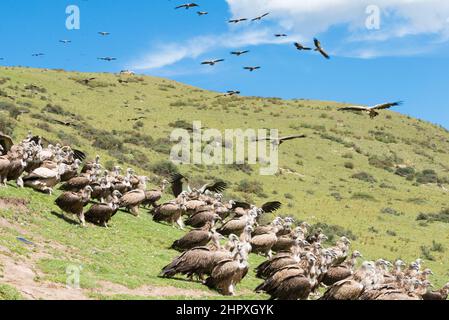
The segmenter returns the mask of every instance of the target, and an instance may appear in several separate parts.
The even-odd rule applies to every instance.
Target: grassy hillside
[[[231,183],[226,198],[243,199],[259,204],[269,200],[279,200],[285,204],[280,213],[323,226],[332,234],[352,236],[354,248],[360,250],[368,260],[378,258],[412,260],[422,257],[435,274],[434,282],[441,286],[449,277],[449,216],[448,191],[444,186],[449,183],[449,133],[443,128],[390,111],[384,112],[374,121],[365,116],[337,111],[339,103],[304,100],[265,99],[254,97],[218,97],[216,93],[153,77],[122,77],[112,74],[85,74],[21,68],[0,68],[0,130],[20,140],[30,130],[52,142],[67,143],[86,151],[90,157],[100,154],[105,165],[110,167],[116,162],[152,176],[153,183],[158,183],[162,174],[175,169],[167,164],[170,143],[168,138],[173,127],[192,125],[192,121],[201,120],[204,127],[221,129],[244,128],[279,128],[282,134],[305,133],[309,138],[282,145],[280,157],[281,173],[275,176],[259,176],[258,166],[182,166],[177,169],[191,177],[194,185],[218,177]],[[55,195],[50,197],[27,190],[19,190],[12,185],[6,189],[0,189],[0,199],[4,199],[0,212],[0,271],[4,255],[15,261],[26,261],[36,267],[37,283],[65,283],[67,264],[82,264],[81,284],[87,297],[100,298],[119,298],[156,297],[166,291],[165,298],[219,298],[216,294],[195,283],[178,280],[158,279],[157,274],[177,253],[166,248],[184,233],[170,227],[154,223],[146,212],[139,219],[121,213],[114,219],[110,230],[93,227],[82,229],[61,217],[53,203]],[[240,298],[266,298],[251,292],[259,282],[252,274],[239,287]],[[17,241],[17,236],[24,236],[36,244],[32,246]],[[62,126],[53,120],[72,121],[77,127]],[[251,262],[253,268],[264,259],[253,256]],[[91,77],[97,78],[86,85],[79,80]],[[126,120],[145,115],[146,119],[139,122]],[[17,199],[26,199],[19,206]],[[129,82],[119,84],[118,78]]]

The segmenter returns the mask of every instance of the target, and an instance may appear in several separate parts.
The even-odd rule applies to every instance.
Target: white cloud
[[[370,58],[385,56],[405,56],[428,53],[449,40],[449,0],[225,0],[234,18],[246,17],[251,18],[263,13],[271,12],[261,23],[252,23],[235,26],[231,25],[228,32],[220,35],[209,35],[196,37],[181,43],[156,44],[149,53],[143,55],[127,66],[136,70],[157,70],[186,59],[195,59],[218,49],[245,49],[249,46],[289,43],[293,41],[309,41],[315,36],[321,36],[329,31],[337,30],[337,38],[331,38],[332,46],[325,46],[332,55],[349,57]],[[380,30],[370,30],[366,29],[367,7],[373,5],[378,6],[381,14]],[[290,34],[289,38],[274,39],[273,34],[281,31]],[[210,56],[206,58],[219,58]]]
[[[381,28],[380,32],[386,34],[385,38],[400,37],[429,33],[436,34],[446,34],[449,30],[448,18],[449,14],[449,1],[445,0],[226,0],[233,15],[238,16],[249,16],[254,15],[254,8],[264,8],[260,10],[272,13],[267,18],[277,22],[286,29],[296,31],[308,36],[312,36],[327,31],[332,27],[346,25],[353,31],[358,29],[366,31],[365,24],[367,17],[366,10],[368,6],[374,5],[379,7],[382,13]]]
[[[222,48],[231,49],[246,48],[250,46],[254,46],[264,44],[279,44],[292,41],[292,38],[288,39],[280,39],[274,38],[270,29],[264,29],[252,30],[241,32],[230,32],[225,34],[214,36],[199,36],[182,43],[174,43],[158,45],[149,53],[142,56],[128,66],[132,70],[148,70],[159,69],[176,63],[185,59],[195,59],[204,54],[210,51]],[[208,57],[212,59],[217,57]]]

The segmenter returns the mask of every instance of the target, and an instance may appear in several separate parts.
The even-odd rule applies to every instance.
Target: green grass
[[[21,300],[23,299],[20,293],[14,288],[8,285],[2,284],[0,282],[0,300]]]
[[[350,230],[354,235],[353,247],[369,259],[385,258],[391,260],[399,258],[410,261],[422,256],[422,247],[431,247],[433,243],[449,243],[449,224],[442,221],[424,224],[416,219],[421,212],[437,212],[449,206],[447,193],[436,184],[423,184],[412,175],[409,180],[395,173],[394,166],[405,166],[419,172],[433,170],[440,182],[445,182],[449,174],[449,133],[440,127],[390,111],[384,112],[375,120],[350,113],[342,113],[335,110],[344,104],[323,101],[265,99],[253,97],[216,98],[217,92],[209,92],[160,78],[142,77],[132,83],[121,85],[114,74],[84,74],[24,68],[0,68],[0,78],[10,78],[0,82],[0,89],[16,97],[15,106],[30,111],[13,121],[9,111],[0,109],[0,130],[10,130],[16,140],[22,139],[29,129],[53,142],[72,143],[89,154],[90,158],[100,153],[103,163],[121,163],[124,168],[129,166],[158,180],[151,171],[155,164],[168,160],[169,145],[166,141],[176,121],[183,127],[195,120],[201,120],[204,127],[222,130],[229,128],[278,128],[281,134],[305,133],[309,138],[290,142],[281,147],[280,166],[289,173],[273,176],[258,176],[258,166],[179,166],[179,170],[190,177],[193,184],[211,180],[215,177],[225,179],[232,186],[226,193],[227,198],[244,199],[258,204],[273,200],[281,200],[285,205],[279,213],[283,216],[289,215],[313,224],[324,223],[337,229]],[[52,214],[55,195],[51,197],[12,187],[0,190],[0,196],[30,199],[30,214],[0,210],[0,216],[23,223],[32,233],[71,248],[68,252],[52,251],[55,258],[40,260],[39,265],[48,280],[65,283],[65,268],[70,264],[83,265],[81,284],[87,288],[95,288],[99,281],[108,281],[133,288],[145,285],[168,286],[210,292],[198,283],[158,278],[158,273],[177,253],[166,248],[184,233],[167,226],[154,223],[146,213],[137,219],[122,212],[115,217],[109,230],[93,227],[82,229]],[[432,252],[433,260],[424,263],[436,273],[433,280],[437,286],[446,283],[449,276],[449,252]],[[29,255],[29,248],[17,243],[14,231],[0,229],[0,244],[20,255]],[[260,282],[251,273],[238,288],[242,298],[267,298],[250,293]],[[134,129],[134,123],[125,120],[136,115],[148,116],[141,129]],[[57,125],[52,120],[75,119],[78,128]],[[99,79],[91,87],[73,81],[93,76]],[[31,84],[47,89],[33,92],[24,88]],[[264,260],[259,257],[251,256],[251,268]],[[384,208],[390,208],[401,215],[381,213]],[[367,173],[361,180],[351,178],[357,173]],[[251,181],[257,181],[257,188],[246,188]],[[103,149],[94,147],[95,140],[100,140]],[[354,170],[344,168],[349,158]],[[136,298],[122,296],[106,297],[101,295],[97,298]],[[0,102],[12,102],[0,95]],[[164,172],[165,166],[158,166],[158,171]],[[61,108],[45,108],[49,104]],[[377,235],[368,230],[377,230]]]

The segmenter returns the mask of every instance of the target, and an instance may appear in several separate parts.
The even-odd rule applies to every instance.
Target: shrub
[[[256,195],[261,197],[266,196],[263,191],[263,185],[261,182],[257,181],[253,181],[247,180],[246,179],[241,181],[240,182],[237,187],[237,191],[244,193],[247,193]]]
[[[425,260],[434,261],[435,261],[435,257],[431,254],[430,248],[426,246],[421,246],[421,252],[422,256]]]
[[[93,143],[93,147],[99,148],[105,150],[122,150],[123,148],[123,142],[119,139],[112,135],[108,133],[96,137]]]
[[[381,213],[395,216],[399,216],[404,215],[402,212],[398,212],[398,211],[392,208],[388,207],[387,208],[383,208],[381,211]]]
[[[324,223],[318,223],[314,225],[310,229],[309,233],[312,234],[316,233],[318,229],[321,229],[323,232],[328,238],[327,242],[329,243],[333,243],[339,239],[339,238],[344,236],[353,241],[357,240],[357,238],[355,234],[350,230],[348,230],[340,226],[336,225],[331,225]]]
[[[416,172],[416,170],[412,167],[405,167],[401,168],[398,168],[395,172],[395,174],[406,178],[410,181],[414,180]]]
[[[351,162],[345,162],[344,167],[348,169],[353,170],[355,167],[353,163]]]
[[[351,176],[351,178],[360,180],[365,182],[372,183],[376,183],[377,181],[373,176],[365,172],[359,172],[361,173],[357,173]]]
[[[430,249],[433,252],[439,252],[441,253],[445,251],[444,245],[440,243],[437,243],[434,239],[432,242],[432,245]]]
[[[428,184],[437,183],[438,181],[438,174],[433,170],[431,170],[427,169],[429,170],[424,170],[416,175],[416,182],[419,184]]]
[[[438,222],[449,223],[449,208],[447,208],[442,210],[438,213],[427,213],[429,214],[424,213],[420,213],[417,217],[417,221],[436,222]]]
[[[168,177],[169,176],[176,173],[180,173],[178,169],[172,162],[168,161],[161,161],[156,163],[151,166],[151,171],[157,175],[164,176]]]
[[[363,200],[376,201],[376,200],[372,195],[364,193],[354,193],[351,198],[355,200]]]

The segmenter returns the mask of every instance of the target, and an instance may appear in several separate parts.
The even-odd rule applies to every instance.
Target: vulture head
[[[352,255],[353,258],[363,258],[363,255],[358,251],[354,251]]]
[[[351,241],[346,237],[344,236],[340,238],[340,242],[346,245],[350,245],[351,243]]]

